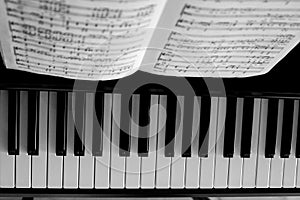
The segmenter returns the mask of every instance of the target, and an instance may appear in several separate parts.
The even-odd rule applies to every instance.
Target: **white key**
[[[62,176],[63,160],[63,156],[56,156],[56,151],[55,146],[56,148],[56,120],[57,100],[57,94],[54,92],[50,92],[49,95],[49,109],[48,140],[48,188],[61,188],[62,186]]]
[[[140,184],[140,162],[141,158],[138,155],[138,130],[139,110],[139,96],[137,95],[132,95],[132,116],[130,133],[131,135],[130,140],[131,138],[130,147],[130,156],[126,158],[126,188],[139,188]]]
[[[15,156],[11,155],[8,155],[8,102],[8,92],[3,90],[0,90],[0,141],[0,187],[7,188],[13,188],[15,185]]]
[[[218,98],[216,97],[212,97],[211,100],[211,112],[210,116],[209,135],[208,157],[206,158],[201,158],[200,179],[200,188],[213,188],[214,177],[215,157],[215,146],[216,142],[217,122],[218,102]]]
[[[294,107],[293,126],[291,152],[290,157],[284,159],[283,181],[283,187],[286,188],[291,188],[295,187],[296,179],[297,178],[296,173],[297,160],[295,156],[296,147],[297,129],[297,125],[299,114],[299,100],[295,100],[297,101],[294,101]]]
[[[171,161],[171,157],[165,157],[164,151],[165,143],[165,136],[166,110],[166,106],[167,96],[165,95],[161,95],[159,101],[160,106],[159,107],[158,129],[158,139],[157,154],[156,175],[156,188],[169,188],[170,186],[170,175]]]
[[[215,165],[214,186],[214,188],[225,188],[227,187],[227,183],[228,169],[229,158],[224,158],[223,156],[224,142],[225,119],[226,115],[226,98],[220,96],[219,101],[218,110],[218,114],[216,144]]]
[[[185,187],[188,188],[199,188],[200,177],[199,173],[200,165],[200,159],[198,154],[199,140],[199,130],[200,112],[200,101],[201,101],[200,97],[195,97],[194,100],[193,124],[192,134],[191,153],[191,157],[186,158],[186,176]]]
[[[182,157],[182,150],[183,130],[183,124],[184,104],[184,98],[183,96],[179,96],[177,97],[178,103],[177,102],[176,122],[176,127],[178,127],[178,129],[176,133],[175,132],[174,151],[174,157],[172,157],[171,170],[171,188],[184,188],[185,182],[185,170],[186,158]],[[180,112],[178,111],[181,110]]]
[[[32,187],[35,188],[44,188],[46,187],[47,167],[47,143],[48,113],[48,93],[46,92],[40,92],[39,113],[39,155],[37,156],[32,156]]]
[[[273,158],[271,158],[270,169],[270,176],[269,178],[270,184],[269,184],[271,188],[278,188],[282,186],[283,168],[283,163],[284,159],[280,158],[280,153],[281,141],[282,131],[283,103],[284,103],[283,100],[279,100],[278,109],[277,127],[276,138],[275,154]]]
[[[85,122],[84,131],[85,129],[84,138],[85,136],[84,143],[85,149],[84,156],[79,156],[80,161],[79,180],[79,188],[93,188],[94,186],[94,158],[92,155],[92,146],[93,132],[92,131],[93,123],[94,99],[94,94],[90,93],[86,93],[85,110]]]
[[[297,175],[296,180],[296,188],[299,188],[300,186],[300,158],[297,158],[297,162],[296,167],[297,165],[296,170]]]
[[[158,109],[158,95],[151,95],[151,99],[150,116],[149,138],[149,148],[148,157],[142,157],[141,162],[141,188],[154,188],[155,186],[156,157],[157,141],[157,129]]]
[[[63,187],[66,188],[78,188],[78,184],[79,164],[79,156],[75,156],[74,153],[74,124],[72,108],[73,104],[72,96],[72,92],[68,93],[68,106],[67,131],[67,149],[66,156],[63,157],[64,161],[63,182]]]
[[[234,152],[233,157],[229,159],[229,168],[228,183],[228,187],[231,188],[240,188],[242,187],[242,183],[243,163],[243,158],[240,157],[241,147],[241,137],[242,119],[243,99],[239,98],[237,98],[236,119],[235,133],[234,148]]]
[[[113,107],[112,128],[111,159],[111,178],[110,187],[113,188],[124,188],[125,168],[125,157],[123,157],[119,156],[119,149],[120,129],[120,120],[121,100],[121,95],[119,94],[114,94],[113,97]]]
[[[261,106],[261,99],[254,99],[254,103],[253,124],[252,128],[251,147],[251,151],[250,158],[243,158],[243,168],[242,187],[245,188],[254,188],[256,185],[256,172],[258,149],[259,126],[260,122]]]
[[[111,124],[112,94],[104,94],[104,108],[103,129],[103,139],[102,143],[103,147],[102,156],[100,157],[96,157],[95,160],[95,188],[109,188],[110,174],[110,157],[111,137]]]
[[[271,159],[269,158],[265,158],[265,147],[266,133],[267,113],[268,103],[267,99],[262,99],[261,111],[260,126],[259,132],[258,151],[257,167],[256,180],[256,187],[259,188],[265,188],[269,187],[269,181],[270,163]]]
[[[16,158],[16,187],[19,188],[26,188],[31,187],[31,158],[32,157],[27,154],[27,141],[28,133],[27,135],[28,128],[27,130],[28,124],[28,93],[24,91],[21,91],[20,94],[20,130],[19,134],[20,142],[19,140],[20,147],[19,154]]]

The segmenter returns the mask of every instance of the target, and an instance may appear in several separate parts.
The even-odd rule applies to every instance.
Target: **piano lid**
[[[286,97],[290,96],[294,96],[300,97],[300,74],[297,73],[300,66],[300,43],[293,50],[272,69],[269,73],[263,75],[246,78],[196,78],[170,77],[154,75],[139,71],[132,75],[122,79],[124,82],[137,79],[141,77],[145,78],[154,82],[164,82],[169,81],[175,84],[179,84],[183,80],[188,80],[191,85],[199,95],[204,93],[207,94],[207,83],[224,83],[226,95],[245,96],[282,96]],[[75,81],[70,79],[30,73],[21,71],[6,69],[1,58],[0,75],[0,88],[13,88],[28,89],[51,90],[72,90]],[[119,80],[112,80],[108,81],[99,81],[97,90],[109,92],[113,90],[118,91],[119,88],[113,88],[117,84]],[[95,81],[78,81],[84,85],[83,90],[90,90],[95,86]],[[154,84],[148,86],[153,91],[164,92],[164,88]],[[210,87],[210,93],[221,94],[222,92],[222,88],[216,87]],[[178,86],[178,94],[183,94],[186,92],[181,90]]]

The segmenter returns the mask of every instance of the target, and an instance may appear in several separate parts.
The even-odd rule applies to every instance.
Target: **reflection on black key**
[[[290,99],[285,99],[284,102],[283,114],[282,131],[281,151],[280,154],[281,158],[288,158],[290,154],[291,146],[292,133],[293,121],[293,120],[294,100]]]
[[[201,100],[200,115],[200,119],[199,142],[199,157],[208,157],[208,153],[209,137],[209,127],[210,123],[211,107],[211,101],[210,97],[202,97]]]
[[[182,157],[191,157],[191,143],[194,138],[192,138],[193,117],[194,101],[194,96],[185,96],[184,103],[183,123],[183,129],[182,148]]]
[[[165,157],[174,157],[174,147],[176,128],[176,118],[177,102],[177,98],[175,95],[171,94],[170,93],[167,97],[166,114],[165,141]]]
[[[241,157],[248,158],[250,157],[251,151],[251,141],[252,135],[253,117],[254,99],[252,98],[246,98],[244,99],[243,108],[242,129],[241,148]]]
[[[223,156],[226,157],[233,157],[234,151],[235,130],[236,120],[236,110],[237,98],[235,97],[229,97],[227,98],[226,111],[225,125],[224,138],[224,143]]]
[[[85,137],[84,131],[85,113],[85,94],[82,92],[75,92],[73,96],[73,99],[75,96],[75,104],[73,112],[74,118],[74,155],[77,156],[84,156],[85,146],[84,147]]]
[[[120,131],[119,150],[119,155],[122,156],[126,157],[130,156],[130,123],[132,106],[130,105],[132,104],[131,97],[128,95],[125,94],[121,96],[121,105],[120,124]]]
[[[28,130],[27,149],[28,155],[38,155],[39,151],[38,152],[39,146],[39,92],[35,91],[29,91],[28,94]]]
[[[300,105],[298,108],[298,118],[296,122],[297,124],[297,130],[296,145],[296,149],[295,154],[296,158],[300,158],[300,111],[299,113],[300,109]]]
[[[265,157],[268,158],[273,158],[275,154],[276,140],[277,127],[278,111],[278,99],[269,99],[268,104],[267,120],[266,133],[265,152]]]
[[[148,156],[149,146],[149,129],[150,117],[149,112],[151,99],[151,95],[149,94],[142,93],[140,96],[140,103],[139,116],[139,120],[138,145],[138,155],[142,157],[144,157]]]
[[[95,112],[93,116],[93,132],[92,151],[92,155],[95,156],[102,156],[102,151],[103,143],[102,145],[103,139],[103,131],[104,103],[104,93],[100,93],[98,91],[95,95],[94,107],[95,111]]]
[[[13,90],[9,90],[8,95],[8,154],[11,155],[19,155],[19,124],[20,106],[20,96],[18,91]]]
[[[66,156],[67,140],[66,141],[67,135],[67,119],[68,97],[67,92],[58,92],[57,95],[57,118],[56,131],[56,155],[59,156]]]

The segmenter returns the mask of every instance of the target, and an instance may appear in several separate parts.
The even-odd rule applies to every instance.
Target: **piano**
[[[80,81],[5,69],[3,62],[0,71],[0,196],[29,197],[188,197],[241,196],[300,195],[300,86],[300,81],[298,73],[300,46],[299,44],[267,74],[248,78],[192,78],[164,77],[138,72],[124,79],[107,81]],[[182,84],[188,84],[194,92],[186,91]],[[137,84],[142,79],[147,79],[147,84],[141,85]]]

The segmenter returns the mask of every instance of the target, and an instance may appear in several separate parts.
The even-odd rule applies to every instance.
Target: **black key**
[[[254,103],[254,99],[252,98],[246,98],[244,99],[243,108],[242,129],[241,148],[241,157],[245,158],[249,158],[251,153],[251,145],[252,131],[253,121]]]
[[[283,114],[282,131],[282,135],[281,146],[280,157],[283,158],[288,158],[290,154],[291,146],[292,133],[293,125],[293,116],[294,104],[294,100],[290,99],[285,99],[284,102]]]
[[[199,157],[208,157],[208,153],[209,137],[210,116],[211,114],[211,98],[207,96],[201,98],[200,115],[200,123],[199,128],[200,126],[199,135]]]
[[[139,119],[139,125],[138,151],[138,155],[142,157],[144,157],[148,156],[149,146],[149,129],[150,117],[149,112],[151,100],[151,96],[150,94],[142,93],[140,96],[140,100]]]
[[[19,126],[20,108],[20,95],[18,91],[13,90],[9,90],[8,95],[8,154],[11,155],[19,155]]]
[[[175,95],[171,94],[167,96],[166,114],[165,135],[165,157],[174,157],[174,145],[175,141],[176,125],[176,118],[177,102],[177,98]]]
[[[28,94],[28,130],[27,149],[28,155],[38,155],[39,153],[39,92],[35,91],[29,91]]]
[[[93,132],[92,151],[92,155],[95,156],[102,156],[103,144],[103,130],[104,110],[104,93],[99,93],[98,91],[95,95],[94,107],[95,111],[94,115],[93,116]]]
[[[85,137],[84,131],[85,113],[85,93],[81,92],[75,92],[73,95],[73,99],[75,96],[75,106],[73,111],[74,119],[74,155],[77,156],[84,156],[85,146],[84,147]]]
[[[268,104],[267,121],[266,132],[265,151],[265,157],[268,158],[273,158],[275,154],[276,140],[277,132],[278,106],[278,99],[269,99]]]
[[[297,130],[296,145],[296,149],[295,154],[296,158],[300,158],[300,106],[298,109],[298,119],[296,123],[297,123]]]
[[[236,118],[236,117],[237,97],[229,97],[227,98],[226,109],[225,127],[224,134],[224,141],[223,156],[226,157],[233,157],[234,151],[235,132]]]
[[[192,140],[195,138],[192,138],[193,117],[194,103],[194,96],[185,96],[184,103],[183,123],[183,129],[182,148],[182,157],[191,157],[191,146]]]
[[[120,131],[119,150],[119,156],[126,157],[130,156],[130,126],[131,112],[132,108],[131,106],[132,102],[131,100],[131,96],[124,94],[121,98],[121,104],[120,123]]]
[[[56,130],[56,155],[59,156],[66,156],[67,146],[67,122],[68,102],[68,97],[67,92],[58,92],[57,95],[57,116],[56,121],[57,119]]]

